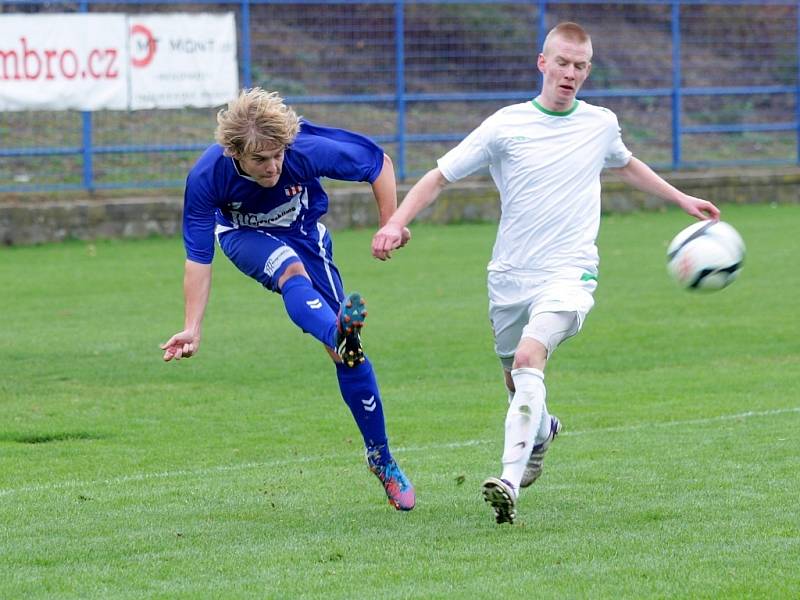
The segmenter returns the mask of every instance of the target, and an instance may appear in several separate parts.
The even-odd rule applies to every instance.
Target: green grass
[[[724,217],[740,230],[750,251],[740,281],[717,294],[697,295],[678,290],[663,268],[666,243],[690,219],[677,212],[604,217],[600,241],[602,261],[597,303],[580,335],[559,348],[547,370],[548,406],[566,426],[549,454],[542,479],[520,498],[518,525],[498,527],[478,494],[481,479],[498,472],[506,401],[486,315],[485,266],[493,243],[494,225],[417,226],[413,242],[385,265],[369,258],[370,230],[337,232],[335,251],[349,289],[359,289],[369,301],[370,316],[364,339],[380,380],[394,452],[418,488],[418,508],[405,515],[390,509],[376,480],[363,465],[360,437],[336,389],[334,372],[318,343],[294,330],[278,301],[219,258],[200,353],[193,359],[164,365],[157,345],[182,326],[182,248],[179,240],[112,241],[1,249],[0,258],[0,598],[468,598],[489,597],[614,598],[796,598],[800,593],[800,533],[797,508],[800,357],[797,326],[799,205],[723,206]]]

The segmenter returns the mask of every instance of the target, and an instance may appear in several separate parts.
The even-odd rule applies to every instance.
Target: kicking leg
[[[288,266],[279,281],[280,292],[288,315],[293,322],[305,332],[310,334],[327,346],[334,347],[338,339],[337,316],[320,295],[311,282],[301,262],[295,262]]]
[[[256,280],[268,290],[280,293],[290,319],[303,331],[311,335],[329,347],[335,347],[338,339],[338,330],[336,308],[338,301],[332,303],[331,297],[320,292],[320,288],[314,285],[306,269],[306,261],[310,264],[317,257],[305,251],[303,244],[294,239],[297,250],[284,240],[270,234],[244,228],[221,233],[218,238],[221,249],[240,271]]]
[[[308,277],[302,264],[298,262],[289,266],[279,281],[282,296],[286,310],[292,321],[305,332],[309,333],[328,347],[336,349],[337,362],[342,361],[350,368],[365,361],[360,339],[360,331],[363,326],[366,315],[366,305],[359,293],[352,293],[341,303],[338,315],[333,313],[329,306],[324,302]]]

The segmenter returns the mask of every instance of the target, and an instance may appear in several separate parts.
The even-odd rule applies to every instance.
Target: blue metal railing
[[[800,0],[713,0],[616,0],[613,4],[659,6],[668,10],[671,45],[671,66],[668,86],[644,87],[613,87],[586,89],[579,95],[583,98],[667,98],[670,102],[671,157],[669,162],[654,166],[676,169],[702,165],[769,164],[800,164]],[[540,47],[548,28],[548,17],[553,6],[607,4],[603,0],[183,0],[180,4],[238,5],[241,82],[246,88],[254,84],[252,7],[258,5],[384,5],[390,7],[394,31],[393,89],[378,93],[346,94],[284,94],[288,103],[307,105],[378,104],[391,105],[396,113],[393,133],[372,135],[380,143],[394,144],[394,158],[398,177],[402,179],[414,174],[408,167],[407,154],[412,144],[455,142],[463,138],[467,131],[409,132],[409,104],[456,102],[462,103],[524,101],[535,95],[535,90],[455,92],[409,91],[406,19],[408,7],[420,4],[440,5],[459,4],[536,5],[537,17],[531,36]],[[684,86],[685,70],[682,60],[682,10],[686,7],[706,5],[750,7],[773,6],[794,9],[794,44],[795,78],[793,85]],[[92,113],[82,112],[80,146],[69,145],[16,148],[0,146],[0,157],[80,156],[82,166],[82,182],[67,184],[60,183],[23,185],[0,182],[0,192],[16,191],[161,187],[180,187],[183,180],[154,179],[132,182],[97,182],[94,159],[99,155],[201,151],[206,143],[138,144],[94,144],[95,126]],[[684,157],[683,142],[686,136],[712,134],[788,132],[794,131],[794,155],[783,158],[742,157],[732,160],[687,161]],[[795,108],[789,117],[765,122],[719,122],[704,124],[685,124],[684,106],[690,97],[745,96],[752,95],[775,96],[781,95],[791,98]],[[87,12],[92,4],[112,5],[117,4],[141,5],[156,4],[155,0],[82,0],[78,6],[78,12]],[[6,6],[44,4],[46,0],[7,0]]]

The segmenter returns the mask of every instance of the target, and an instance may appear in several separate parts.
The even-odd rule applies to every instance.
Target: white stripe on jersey
[[[331,261],[324,246],[324,237],[327,231],[326,227],[321,222],[316,222],[319,239],[318,244],[319,250],[319,254],[323,261],[325,267],[325,271],[327,276],[331,291],[331,295],[336,298],[340,302],[345,299],[338,297],[337,291],[330,268]]]

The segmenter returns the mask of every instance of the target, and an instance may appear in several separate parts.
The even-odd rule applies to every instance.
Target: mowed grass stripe
[[[328,463],[352,459],[352,454],[339,453],[325,456],[297,456],[287,459],[279,459],[257,462],[222,465],[207,468],[133,474],[104,480],[79,481],[75,480],[15,488],[0,489],[0,497],[15,494],[38,493],[65,489],[104,486],[117,486],[154,480],[193,478],[203,478],[217,474],[222,474],[253,470],[264,470],[317,463]],[[696,419],[641,423],[631,425],[572,431],[568,430],[562,432],[559,437],[567,437],[645,431],[655,428],[666,427],[682,427],[690,429],[694,426],[701,426],[723,421],[743,421],[747,419],[779,416],[794,413],[800,413],[800,406],[790,408],[748,412]],[[434,450],[447,450],[465,448],[496,443],[496,440],[466,440],[428,445],[423,447],[401,446],[394,450],[399,457],[405,454],[428,453]]]

